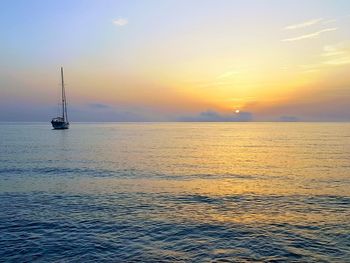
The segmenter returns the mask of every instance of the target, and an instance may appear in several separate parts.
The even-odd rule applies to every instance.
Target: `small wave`
[[[158,179],[181,180],[194,180],[203,179],[207,180],[210,179],[214,180],[219,179],[233,179],[254,180],[258,180],[266,179],[270,176],[259,175],[255,175],[227,174],[183,174],[179,175],[175,174],[171,174],[157,173],[141,171],[133,169],[107,169],[84,167],[86,168],[78,167],[59,167],[42,167],[4,168],[0,168],[0,176],[10,176],[14,175],[27,176],[31,175],[38,176],[79,176],[102,177],[134,178],[145,178],[150,179],[154,178]]]

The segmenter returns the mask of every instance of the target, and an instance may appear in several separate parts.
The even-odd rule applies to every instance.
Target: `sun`
[[[235,110],[235,113],[238,113],[236,114],[240,113],[240,110],[236,109],[238,110]]]

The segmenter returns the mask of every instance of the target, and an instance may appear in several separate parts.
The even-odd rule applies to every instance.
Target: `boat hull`
[[[68,129],[69,127],[69,122],[59,121],[51,121],[51,122],[53,129]]]

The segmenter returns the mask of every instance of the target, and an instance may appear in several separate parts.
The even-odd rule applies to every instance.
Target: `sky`
[[[2,0],[0,11],[0,121],[48,121],[57,115],[60,86],[60,67],[64,66],[69,118],[73,121],[334,121],[350,121],[350,1],[345,0],[114,0]]]

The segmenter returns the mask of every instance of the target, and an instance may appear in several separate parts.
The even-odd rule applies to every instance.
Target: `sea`
[[[49,123],[0,123],[0,262],[350,262],[350,123],[250,123],[71,123],[70,130],[52,130]]]

